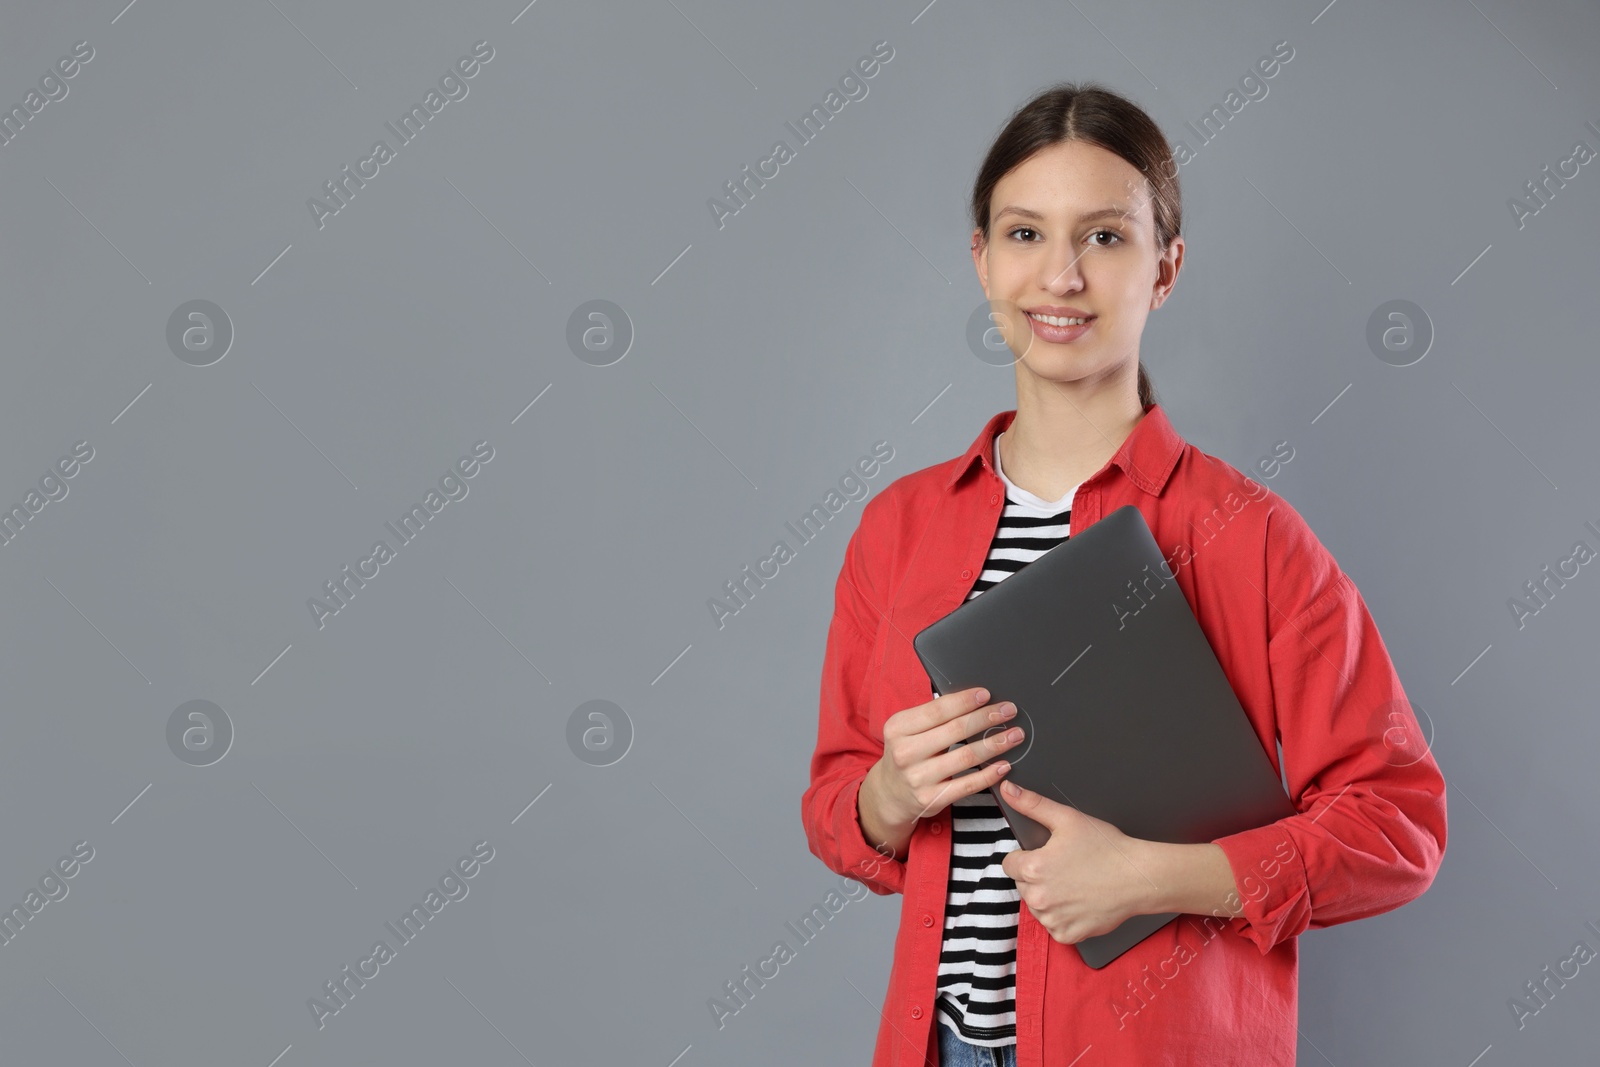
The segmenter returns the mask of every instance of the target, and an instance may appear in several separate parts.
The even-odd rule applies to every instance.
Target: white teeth
[[[1084,324],[1089,320],[1085,318],[1072,318],[1029,313],[1031,317],[1054,326],[1077,325]]]

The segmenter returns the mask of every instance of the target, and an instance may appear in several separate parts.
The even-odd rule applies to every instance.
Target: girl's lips
[[[1075,341],[1094,325],[1097,317],[1089,317],[1087,322],[1079,325],[1055,326],[1037,319],[1031,314],[1025,313],[1035,337],[1050,343],[1069,343]]]

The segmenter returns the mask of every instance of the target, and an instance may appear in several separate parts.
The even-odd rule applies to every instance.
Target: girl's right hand
[[[1011,767],[1002,759],[976,772],[964,773],[993,756],[1014,746],[1024,738],[1021,727],[999,728],[1015,716],[1015,705],[1008,701],[989,706],[989,693],[980,687],[942,695],[924,704],[898,711],[884,722],[884,754],[869,772],[858,800],[863,829],[900,852],[919,818],[934,816],[956,800],[997,784]],[[968,744],[959,744],[983,731],[990,735]]]

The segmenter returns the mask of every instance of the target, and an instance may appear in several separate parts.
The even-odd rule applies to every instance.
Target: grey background
[[[1600,123],[1600,13],[1589,3],[1021,4],[500,3],[114,2],[7,5],[0,13],[0,101],[9,109],[80,39],[95,56],[0,154],[1,503],[9,509],[80,439],[95,456],[0,554],[4,735],[0,754],[0,901],[9,909],[80,839],[95,856],[0,954],[0,1059],[9,1064],[866,1063],[878,1024],[899,898],[855,900],[720,1031],[706,1004],[841,880],[808,853],[800,821],[832,589],[858,500],[719,631],[706,604],[880,439],[896,450],[871,487],[960,453],[990,414],[1015,405],[1012,372],[975,359],[963,331],[982,294],[970,265],[965,203],[980,157],[1012,108],[1058,79],[1098,79],[1138,100],[1176,140],[1282,39],[1295,56],[1183,171],[1187,260],[1173,299],[1149,322],[1141,354],[1180,433],[1244,470],[1285,440],[1296,455],[1268,485],[1300,509],[1367,598],[1451,784],[1449,851],[1433,889],[1398,912],[1302,937],[1302,1063],[1568,1063],[1592,1057],[1600,979],[1589,966],[1519,1033],[1507,1002],[1600,922],[1594,693],[1600,578],[1590,566],[1520,631],[1506,601],[1600,522],[1592,295],[1600,163],[1590,163],[1520,230],[1506,202]],[[495,451],[470,486],[321,630],[305,604],[482,439]],[[320,1031],[306,1004],[479,839],[496,858]],[[468,87],[320,230],[305,205],[481,39],[495,51]],[[706,207],[881,39],[895,49],[868,88],[721,230]],[[194,298],[217,302],[237,333],[225,359],[195,368],[166,347],[168,316]],[[1368,317],[1393,298],[1420,304],[1437,333],[1420,363],[1394,368],[1367,346]],[[172,710],[199,698],[223,707],[237,734],[220,763],[188,766],[165,741]],[[637,335],[620,362],[591,367],[565,341],[569,315],[594,298],[619,304]],[[566,743],[573,710],[595,698],[616,702],[635,734],[623,760],[594,768]]]

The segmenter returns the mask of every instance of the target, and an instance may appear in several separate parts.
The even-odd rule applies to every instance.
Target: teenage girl
[[[1014,357],[1016,408],[993,416],[962,456],[900,477],[867,503],[844,555],[825,652],[818,739],[802,809],[810,849],[832,869],[904,900],[873,1066],[1118,1064],[1290,1066],[1295,1062],[1298,934],[1397,908],[1431,885],[1446,843],[1444,784],[1372,618],[1356,587],[1294,509],[1255,480],[1183,440],[1155,399],[1139,353],[1145,318],[1171,295],[1184,257],[1177,165],[1162,132],[1140,107],[1100,87],[1064,85],[1043,92],[1012,115],[982,163],[972,195],[972,258],[999,336]],[[1179,845],[1138,839],[1055,798],[1022,791],[1006,800],[1053,832],[1040,850],[1021,851],[989,789],[1003,784],[1008,763],[971,770],[994,754],[1026,750],[1014,707],[980,689],[936,694],[910,643],[920,630],[1124,503],[1140,508],[1168,562],[1165,575],[1186,597],[1300,814],[1210,842]],[[1181,915],[1099,971],[1086,966],[1072,946],[1138,913]]]

